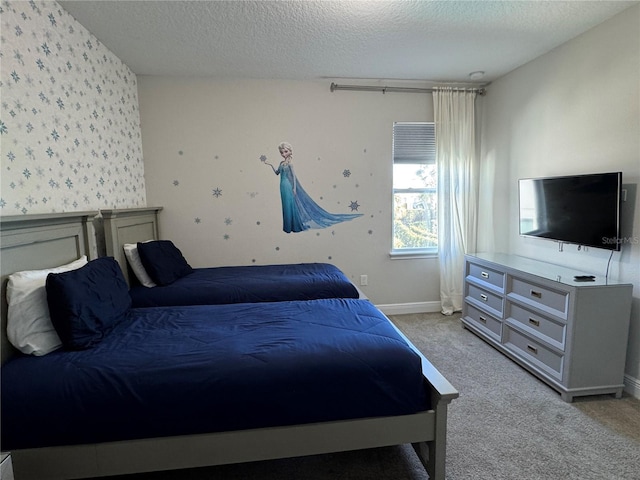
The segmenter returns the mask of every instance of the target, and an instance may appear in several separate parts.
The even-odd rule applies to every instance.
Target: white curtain
[[[476,154],[475,123],[475,91],[461,90],[450,88],[440,88],[433,91],[436,147],[436,160],[438,175],[438,242],[441,302],[442,313],[449,315],[462,309],[464,254],[474,252],[476,247],[478,180],[479,175]]]

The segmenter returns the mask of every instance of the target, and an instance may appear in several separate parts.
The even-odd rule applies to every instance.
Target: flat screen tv
[[[560,242],[617,251],[620,250],[620,208],[622,176],[621,172],[604,173],[540,178],[519,179],[519,230],[521,236],[543,238]]]

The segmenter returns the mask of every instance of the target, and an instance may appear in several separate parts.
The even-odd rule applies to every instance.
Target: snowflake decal
[[[201,223],[201,219],[198,217],[197,216],[194,220],[194,221],[196,224],[200,224]]]
[[[350,207],[351,211],[358,211],[358,209],[360,206],[357,201],[353,201],[350,203]]]
[[[231,225],[232,223],[232,219],[228,217],[227,217],[224,222],[227,225]]]
[[[174,180],[173,183],[173,185],[177,187],[180,184],[178,180]]]
[[[216,188],[212,190],[212,195],[217,198],[221,196],[222,194],[222,193],[221,189],[217,188]]]
[[[267,156],[266,155],[262,155],[259,157],[261,162],[263,163],[266,162],[267,158]]]
[[[343,172],[343,176],[346,178],[350,177],[351,173],[350,170],[346,169]]]

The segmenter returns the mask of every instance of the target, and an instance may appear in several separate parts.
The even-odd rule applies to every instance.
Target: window
[[[410,254],[437,253],[437,173],[435,159],[435,131],[433,123],[419,122],[395,122],[393,128],[393,237],[392,254]]]

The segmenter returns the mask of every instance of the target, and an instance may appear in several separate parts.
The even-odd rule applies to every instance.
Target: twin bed
[[[230,289],[219,298],[184,298],[185,286],[170,292],[172,286],[138,287],[123,252],[124,245],[158,238],[157,209],[103,210],[97,237],[93,231],[94,212],[1,218],[3,302],[8,276],[17,271],[53,268],[84,256],[95,259],[103,241],[106,255],[77,270],[53,275],[48,289],[60,300],[50,303],[52,321],[59,330],[64,347],[40,357],[13,352],[5,336],[7,304],[3,303],[2,448],[11,451],[16,480],[74,479],[290,457],[409,443],[413,444],[431,479],[444,480],[447,406],[459,394],[405,336],[336,269],[320,264],[239,267],[240,282],[228,269],[197,269],[182,280],[199,272],[205,279],[203,293],[213,281],[216,290]],[[90,325],[78,324],[78,308],[113,314]],[[269,294],[273,274],[277,284],[300,275],[303,286]],[[142,303],[156,300],[132,300],[135,287],[160,294],[160,307]],[[77,306],[79,298],[91,298],[88,305]]]
[[[121,267],[131,287],[130,293],[135,307],[190,305],[205,305],[259,302],[271,302],[341,298],[361,298],[362,294],[336,266],[326,263],[315,263],[197,268],[167,285],[147,288],[136,275],[142,268],[144,281],[154,284],[146,274],[136,252],[133,263],[127,255],[137,243],[158,239],[158,213],[161,208],[143,208],[145,209],[102,210],[106,254],[114,257]],[[160,269],[165,261],[160,254],[153,259]]]

